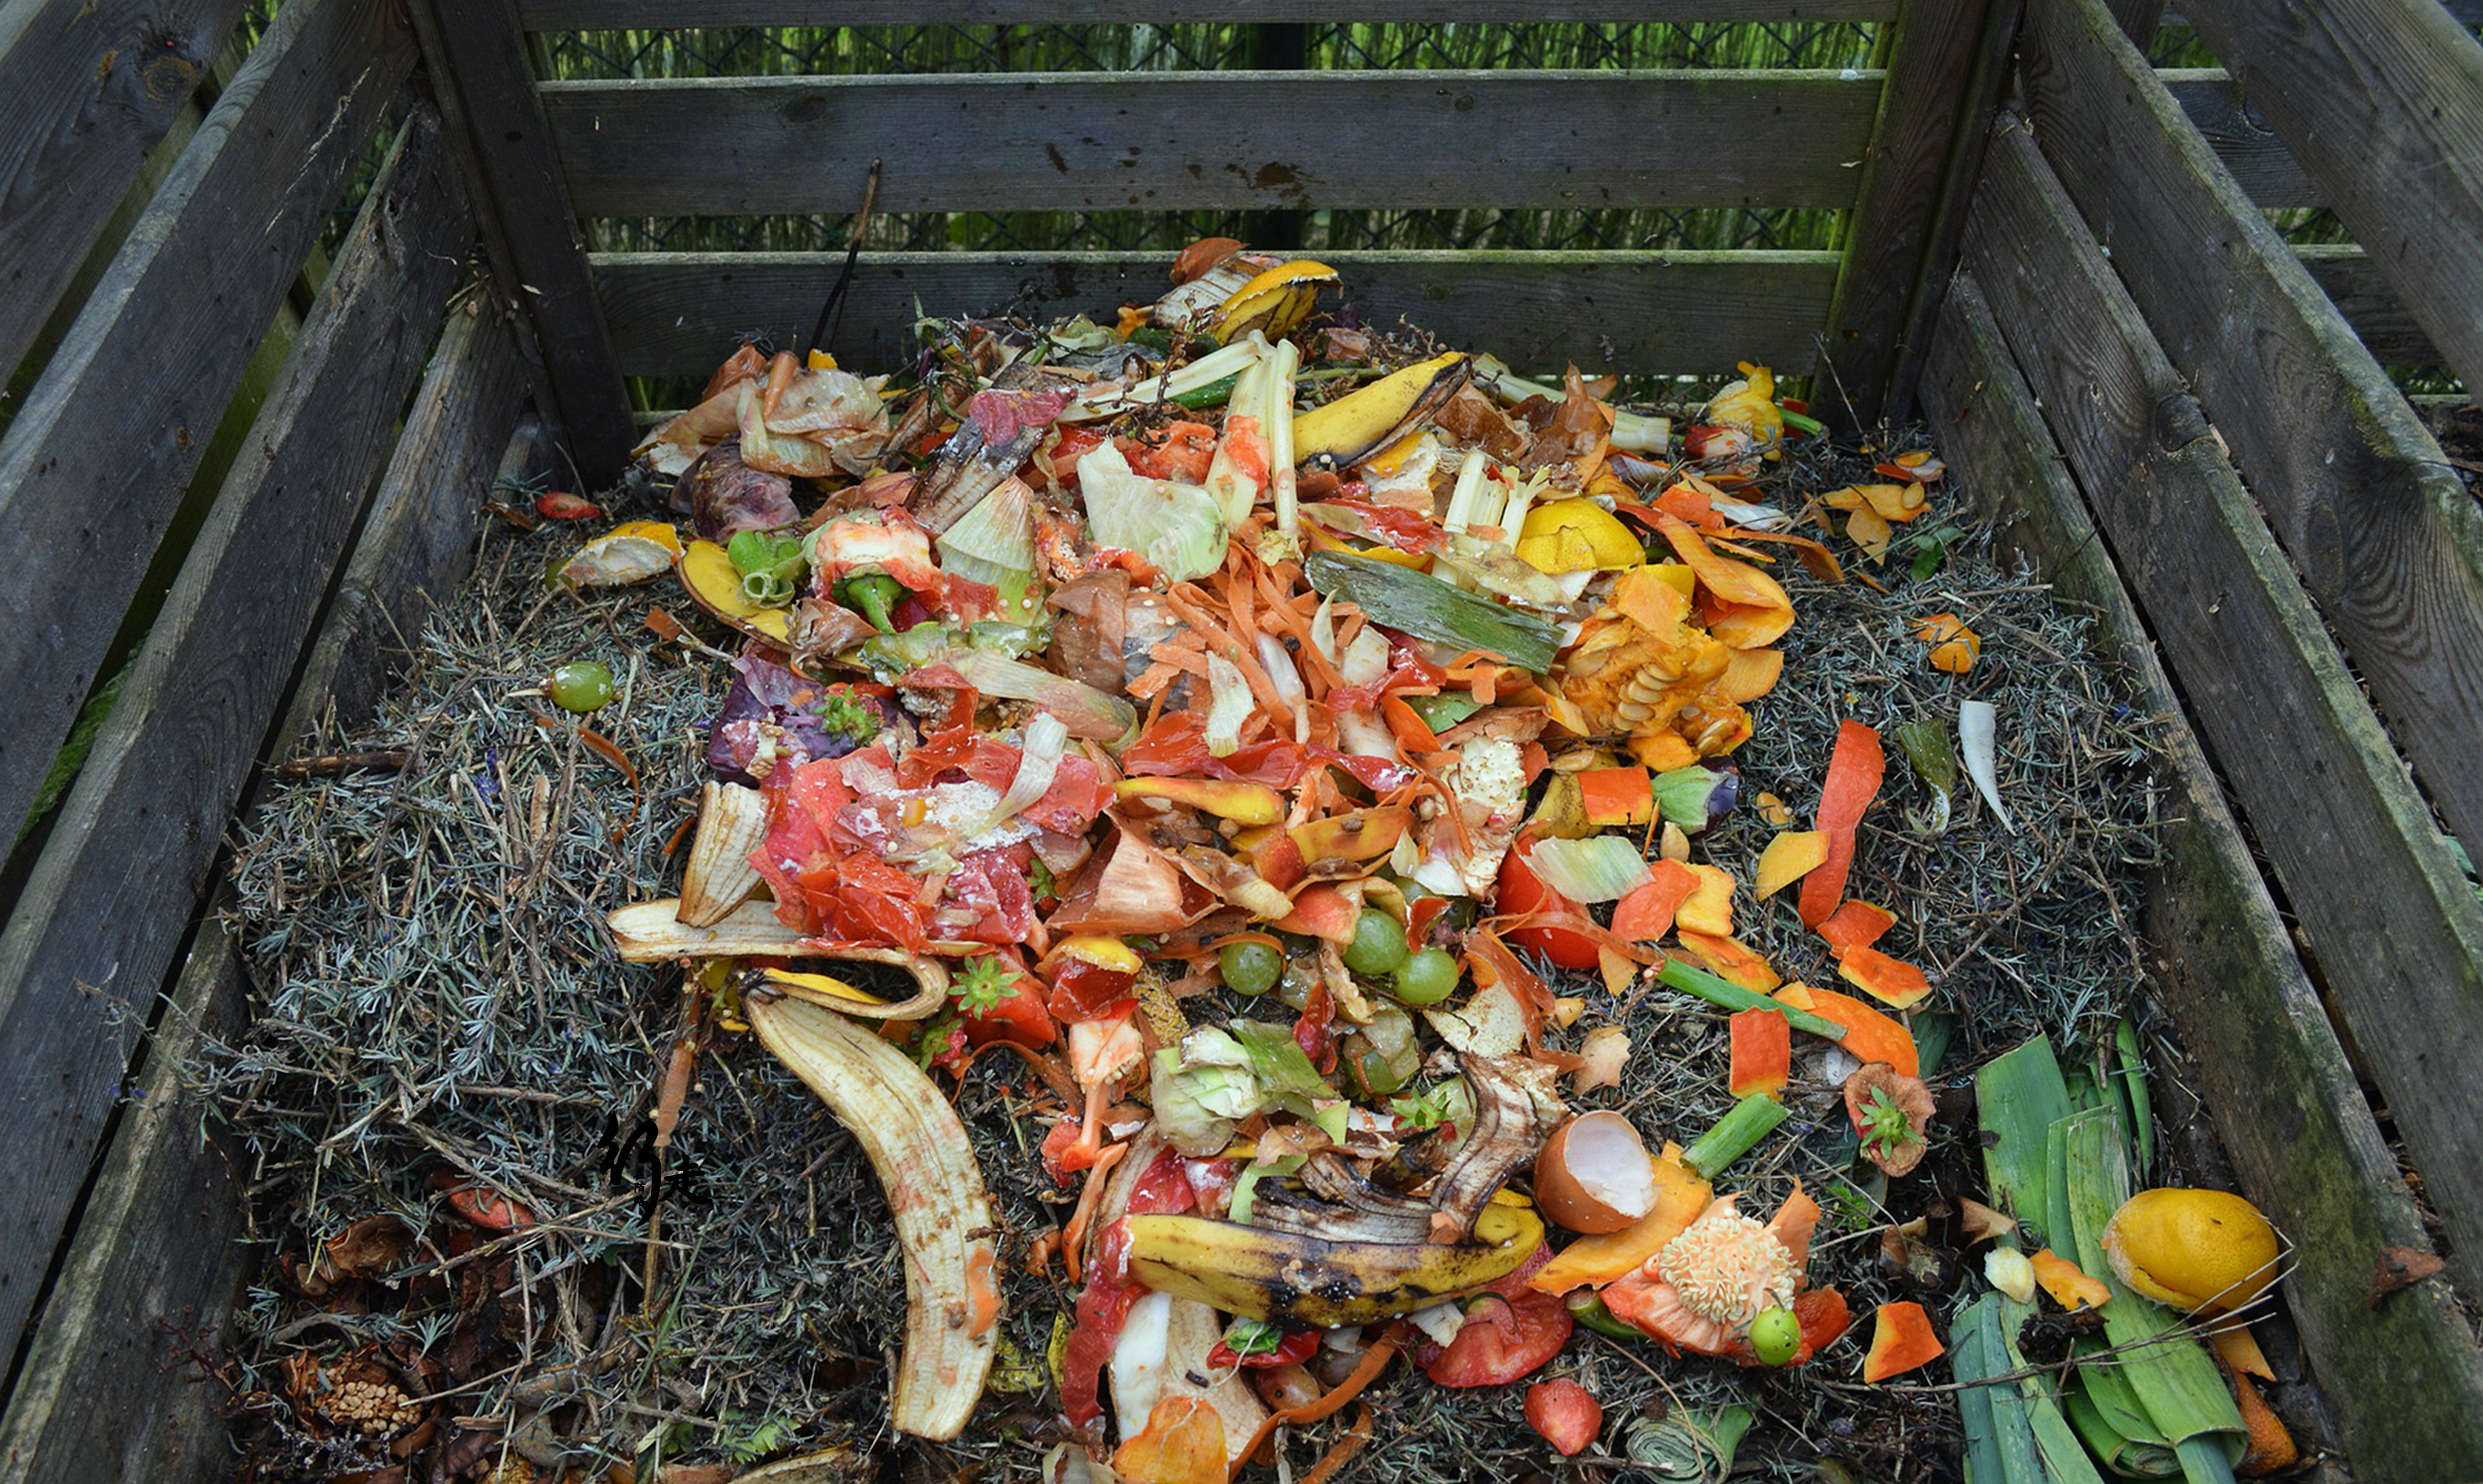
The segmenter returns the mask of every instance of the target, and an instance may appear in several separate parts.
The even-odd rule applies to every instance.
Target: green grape
[[[612,672],[602,664],[589,660],[564,664],[552,674],[546,686],[550,699],[565,711],[580,714],[595,711],[614,699],[616,686]]]
[[[1799,1319],[1793,1312],[1782,1308],[1771,1308],[1758,1313],[1752,1320],[1749,1338],[1755,1358],[1763,1365],[1779,1366],[1790,1363],[1799,1352],[1802,1337]]]
[[[1455,955],[1440,947],[1426,947],[1414,953],[1395,971],[1393,994],[1403,1003],[1420,1007],[1436,1005],[1446,1000],[1455,993],[1460,978],[1460,967]]]
[[[1265,994],[1276,985],[1283,971],[1283,956],[1266,943],[1244,941],[1225,944],[1218,952],[1218,963],[1224,985],[1238,994],[1253,996]]]
[[[1357,920],[1353,940],[1343,955],[1347,967],[1356,973],[1377,975],[1390,973],[1407,961],[1408,946],[1404,928],[1394,916],[1379,909],[1364,908]]]

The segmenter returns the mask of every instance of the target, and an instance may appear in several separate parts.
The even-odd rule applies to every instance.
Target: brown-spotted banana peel
[[[878,1175],[896,1224],[908,1285],[909,1312],[893,1398],[893,1425],[902,1433],[942,1441],[959,1437],[981,1396],[995,1354],[1001,1313],[996,1220],[965,1129],[948,1100],[904,1053],[876,1034],[825,1008],[790,998],[751,998],[743,1012],[764,1046],[814,1091],[858,1140]]]

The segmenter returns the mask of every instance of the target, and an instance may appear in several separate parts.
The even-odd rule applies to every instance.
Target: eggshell
[[[1570,1119],[1553,1133],[1538,1154],[1533,1171],[1536,1202],[1547,1218],[1569,1231],[1590,1235],[1606,1234],[1626,1229],[1652,1208],[1658,1191],[1652,1161],[1637,1129],[1624,1116],[1608,1110],[1596,1110]]]

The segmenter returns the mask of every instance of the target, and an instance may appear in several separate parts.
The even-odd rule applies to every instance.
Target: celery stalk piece
[[[1710,1181],[1745,1153],[1790,1116],[1789,1107],[1764,1095],[1754,1094],[1742,1100],[1681,1155],[1682,1164]]]
[[[1277,547],[1269,553],[1270,557],[1298,555],[1299,542],[1296,474],[1295,465],[1294,409],[1295,384],[1299,362],[1299,350],[1292,341],[1278,341],[1267,378],[1265,428],[1269,449],[1269,477],[1275,518],[1273,533]]]

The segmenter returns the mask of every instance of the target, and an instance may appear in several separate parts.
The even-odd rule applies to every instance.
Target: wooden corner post
[[[584,483],[599,489],[616,478],[635,438],[619,368],[597,302],[582,244],[512,0],[407,0],[442,114],[466,146],[486,249],[531,330],[552,417]]]
[[[2023,0],[1906,0],[1897,18],[1879,114],[1864,159],[1812,403],[1815,410],[1847,431],[1909,416],[1922,356],[1946,278],[1953,267],[1989,118],[1996,106]]]

